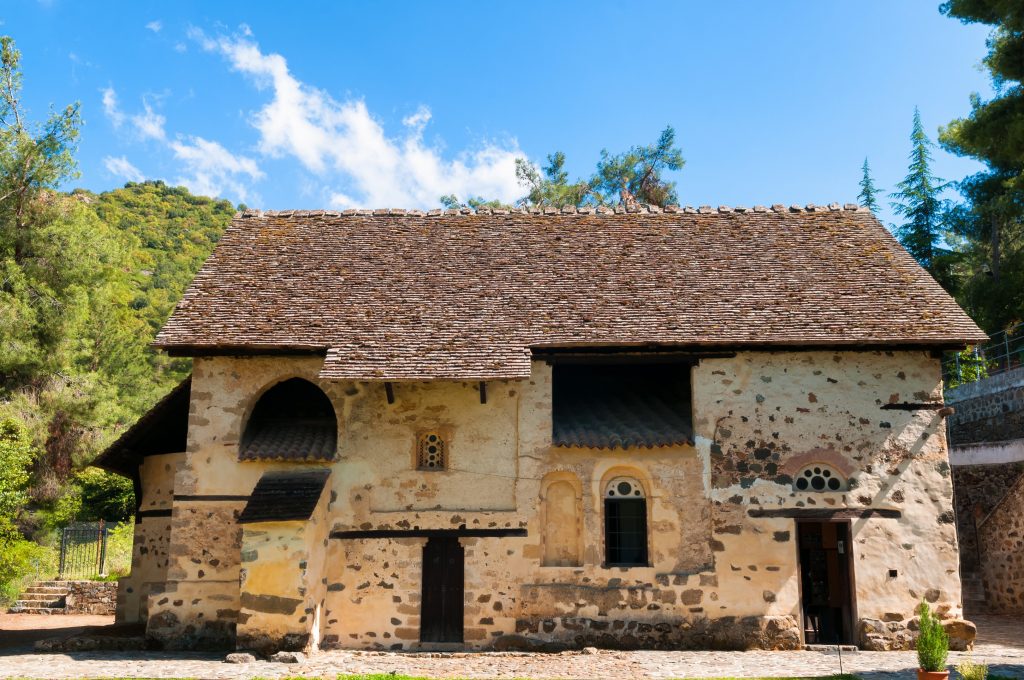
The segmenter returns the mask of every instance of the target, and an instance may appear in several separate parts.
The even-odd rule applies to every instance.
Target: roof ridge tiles
[[[782,204],[743,206],[733,206],[721,205],[716,208],[709,205],[695,206],[641,204],[606,206],[538,206],[497,208],[413,209],[387,208],[369,209],[365,208],[334,210],[325,209],[303,210],[270,210],[248,209],[235,213],[235,219],[296,218],[353,216],[368,217],[441,217],[527,215],[542,216],[648,214],[694,214],[763,213],[768,212],[787,213],[858,212],[870,212],[859,204],[831,202],[827,204],[786,205]]]

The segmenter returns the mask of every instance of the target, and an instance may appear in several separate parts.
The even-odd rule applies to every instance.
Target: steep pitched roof
[[[190,398],[191,375],[160,400],[92,462],[94,466],[130,477],[135,477],[143,456],[184,452],[186,447]]]
[[[237,215],[156,340],[157,346],[176,353],[306,351],[326,353],[322,378],[380,380],[525,378],[530,374],[530,348],[607,345],[648,345],[705,347],[907,345],[953,347],[983,340],[984,334],[871,214],[854,206],[829,207],[610,210],[480,211],[312,211],[248,212]]]

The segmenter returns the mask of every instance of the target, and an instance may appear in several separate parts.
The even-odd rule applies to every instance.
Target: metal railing
[[[987,343],[963,352],[949,353],[943,361],[943,377],[947,387],[954,387],[961,384],[977,381],[1024,365],[1024,322],[992,335]]]
[[[105,576],[105,568],[108,530],[104,520],[94,523],[75,523],[63,529],[61,538],[58,579],[88,579],[98,576]]]

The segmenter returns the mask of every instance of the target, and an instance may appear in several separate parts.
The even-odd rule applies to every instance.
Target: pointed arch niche
[[[542,566],[566,566],[573,567],[582,565],[582,486],[579,479],[575,474],[565,471],[551,472],[543,478],[541,491],[543,531],[542,535],[543,549]]]

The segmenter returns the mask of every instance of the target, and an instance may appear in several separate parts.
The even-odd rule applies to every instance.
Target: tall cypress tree
[[[930,167],[932,160],[931,149],[933,144],[924,131],[919,110],[915,106],[912,125],[910,162],[907,175],[897,186],[897,191],[890,195],[894,200],[891,205],[896,213],[904,218],[904,222],[897,226],[897,235],[908,252],[937,279],[944,279],[936,269],[936,257],[942,252],[939,246],[942,228],[942,203],[939,197],[945,185],[942,180],[933,174]]]
[[[858,196],[858,201],[861,206],[867,208],[873,213],[877,213],[879,208],[876,196],[882,191],[876,188],[870,173],[869,160],[865,157],[862,167],[862,177],[859,184],[861,190]]]

